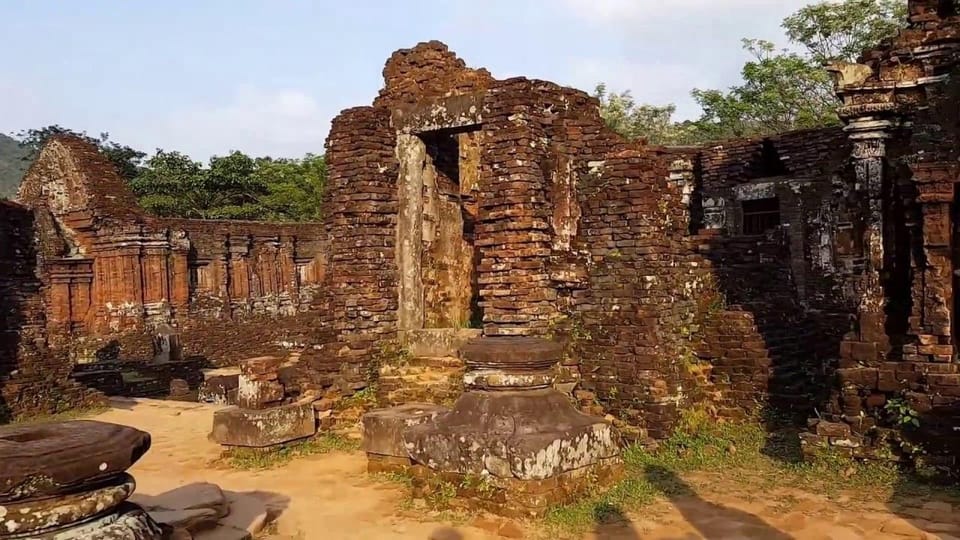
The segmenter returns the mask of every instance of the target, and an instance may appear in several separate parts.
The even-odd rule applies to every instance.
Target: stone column
[[[398,327],[399,331],[422,329],[424,325],[422,269],[421,261],[423,248],[424,181],[426,156],[426,148],[422,140],[411,134],[398,134],[396,151],[399,164],[399,214],[397,224],[397,263],[400,273],[399,294]]]
[[[921,216],[922,260],[913,259],[915,274],[913,288],[915,301],[910,323],[910,333],[916,336],[917,344],[905,346],[904,359],[910,361],[950,362],[953,357],[952,319],[953,315],[953,223],[951,215],[951,205],[954,200],[954,183],[958,173],[956,166],[950,163],[923,163],[912,166],[913,179],[917,187]]]
[[[885,292],[883,287],[884,259],[884,218],[883,214],[884,186],[884,172],[886,153],[886,142],[894,125],[891,120],[868,117],[851,120],[846,128],[853,145],[852,157],[855,171],[855,190],[863,194],[866,200],[866,214],[863,244],[865,260],[859,308],[859,328],[858,343],[844,348],[851,360],[870,365],[883,360],[889,351],[889,339],[885,331]]]

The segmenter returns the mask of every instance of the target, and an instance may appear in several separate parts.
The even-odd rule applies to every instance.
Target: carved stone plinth
[[[76,421],[0,428],[0,539],[80,540],[160,540],[164,531],[140,507],[126,501],[135,489],[134,479],[124,471],[138,460],[150,448],[150,435],[133,428],[95,421]]]
[[[476,339],[466,344],[461,351],[468,370],[465,379],[467,389],[450,411],[405,429],[402,434],[404,449],[413,463],[414,489],[425,495],[439,479],[454,484],[460,496],[478,503],[484,509],[516,517],[541,515],[550,506],[570,501],[597,482],[617,476],[620,466],[620,437],[615,429],[601,419],[582,414],[575,409],[567,398],[552,388],[551,368],[561,359],[560,345],[538,338],[503,337]]]

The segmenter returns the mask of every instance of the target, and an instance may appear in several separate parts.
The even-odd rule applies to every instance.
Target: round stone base
[[[19,534],[62,527],[85,520],[117,507],[131,495],[135,488],[134,479],[128,474],[124,473],[109,481],[106,485],[83,492],[36,500],[19,501],[8,503],[0,503],[0,538],[7,532],[15,532]]]
[[[162,540],[164,536],[163,528],[151,518],[148,513],[138,506],[131,503],[126,502],[118,506],[116,510],[105,515],[79,523],[54,529],[1,536],[5,539],[29,540]]]

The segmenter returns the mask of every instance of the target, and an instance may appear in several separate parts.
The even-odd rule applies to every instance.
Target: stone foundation
[[[317,433],[317,422],[313,405],[316,399],[310,395],[295,399],[288,397],[285,386],[279,379],[279,370],[283,361],[275,357],[257,357],[241,361],[236,394],[237,405],[218,410],[214,413],[211,439],[227,448],[238,447],[264,449],[311,437]]]
[[[403,470],[412,477],[413,497],[429,499],[454,494],[455,498],[450,502],[451,506],[483,511],[515,519],[543,517],[552,507],[573,503],[581,499],[599,486],[612,485],[622,478],[623,468],[621,460],[617,457],[598,461],[591,465],[539,480],[523,480],[515,478],[502,478],[490,475],[470,475],[448,472],[439,472],[420,464],[404,468],[390,460],[378,460],[375,469],[386,471]]]
[[[405,472],[413,476],[415,497],[454,496],[470,501],[463,504],[512,517],[532,517],[542,515],[552,506],[566,503],[616,476],[620,467],[620,436],[608,422],[577,412],[568,397],[554,389],[555,367],[561,356],[561,346],[539,338],[475,338],[460,349],[468,370],[463,378],[467,389],[450,410],[430,405],[410,405],[370,412],[363,419],[364,449],[367,453],[369,472]]]

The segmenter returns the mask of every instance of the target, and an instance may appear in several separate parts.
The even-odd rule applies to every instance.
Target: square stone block
[[[313,436],[316,432],[316,422],[311,402],[298,402],[290,404],[256,410],[239,408],[235,406],[216,411],[214,415],[212,439],[223,446],[233,446],[263,448]]]
[[[431,420],[441,414],[449,412],[448,408],[438,405],[422,403],[412,403],[390,408],[374,410],[362,416],[362,449],[369,454],[407,458],[408,453],[403,440],[403,432],[408,428]]]

